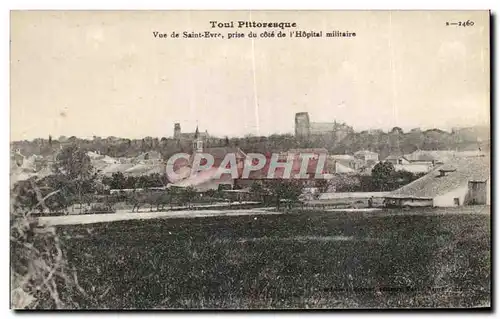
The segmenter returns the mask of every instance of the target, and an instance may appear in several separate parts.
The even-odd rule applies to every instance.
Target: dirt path
[[[127,220],[142,220],[160,218],[192,218],[207,217],[230,216],[259,215],[271,215],[284,214],[280,212],[271,211],[275,208],[266,208],[223,210],[212,209],[210,210],[185,210],[173,211],[151,212],[147,209],[143,209],[138,213],[133,213],[129,210],[119,210],[117,213],[105,214],[73,215],[63,216],[47,216],[39,218],[39,224],[50,226],[57,225],[86,224]],[[335,213],[339,212],[358,213],[363,213],[367,217],[373,216],[412,215],[430,215],[453,214],[490,214],[490,208],[483,206],[471,206],[467,207],[430,209],[426,211],[414,210],[396,210],[398,209],[385,210],[378,208],[348,209],[332,209],[324,210],[325,213]]]
[[[75,215],[61,216],[48,216],[39,218],[39,224],[50,226],[59,225],[86,224],[118,221],[125,220],[142,220],[158,218],[194,218],[205,217],[228,216],[257,215],[282,214],[277,212],[271,212],[264,209],[242,209],[231,211],[223,210],[191,210],[175,211],[153,212],[146,212],[134,213],[122,211],[116,213],[104,214]]]

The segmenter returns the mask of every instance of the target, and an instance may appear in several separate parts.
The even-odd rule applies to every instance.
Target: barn
[[[451,160],[447,163],[439,166],[423,177],[388,194],[385,198],[386,205],[392,207],[423,207],[427,206],[442,207],[447,207],[467,205],[490,205],[490,179],[491,174],[490,169],[490,156],[478,156],[476,157],[458,158]]]

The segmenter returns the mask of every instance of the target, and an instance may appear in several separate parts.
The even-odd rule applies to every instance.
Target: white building
[[[434,170],[421,178],[392,192],[386,196],[386,201],[389,206],[403,207],[406,206],[425,206],[446,207],[468,205],[490,205],[491,200],[490,191],[490,156],[479,156],[477,157],[471,157],[455,159],[446,164],[437,166]]]
[[[355,157],[363,160],[366,162],[378,162],[379,160],[379,154],[368,150],[362,150],[354,153],[354,155]]]

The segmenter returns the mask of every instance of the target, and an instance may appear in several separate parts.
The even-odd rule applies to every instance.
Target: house
[[[210,190],[216,190],[220,188],[227,188],[231,189],[234,184],[234,180],[230,174],[223,174],[220,176],[218,176],[218,167],[212,167],[196,173],[190,174],[187,177],[169,185],[169,187],[177,187],[181,188],[192,187],[199,192],[204,192]]]
[[[153,162],[160,162],[162,159],[162,157],[160,153],[156,151],[150,151],[141,154],[134,159],[135,162],[142,162],[146,161]]]
[[[440,165],[426,175],[403,187],[390,193],[385,197],[387,206],[400,207],[427,206],[444,207],[481,204],[482,205],[490,205],[490,160],[489,156],[480,156],[476,157],[455,158],[446,164]]]
[[[268,179],[269,172],[272,154],[265,154],[266,160],[262,168],[250,171],[248,176],[243,176],[243,170],[246,165],[255,166],[257,160],[252,159],[245,154],[240,148],[222,147],[208,148],[203,148],[203,140],[198,137],[193,143],[193,152],[188,160],[174,162],[174,170],[177,174],[176,179],[171,181],[171,187],[193,187],[198,191],[205,191],[211,189],[217,189],[222,187],[231,189],[236,185],[240,188],[245,188],[250,186],[257,180]],[[314,154],[319,156],[309,159],[306,169],[304,177],[300,176],[300,178],[306,181],[312,181],[314,178],[319,161],[320,154],[327,154],[327,150],[322,148],[317,149],[292,149],[287,152],[284,152],[278,156],[278,162],[285,162],[289,155],[293,160],[290,176],[286,176],[284,167],[277,168],[272,179],[278,179],[299,178],[299,174],[302,166],[302,159],[299,154]],[[193,172],[194,162],[195,156],[200,153],[212,155],[214,162],[211,168],[203,170],[197,173]],[[228,154],[234,154],[237,166],[237,177],[227,173],[220,175],[219,170],[224,160]],[[325,168],[323,166],[322,173],[326,173]],[[202,160],[201,165],[207,164]]]
[[[356,173],[356,170],[339,162],[335,162],[335,165],[332,173],[341,174]]]
[[[300,160],[300,155],[313,155],[310,160],[315,161],[319,160],[319,156],[326,156],[327,163],[329,158],[328,154],[328,150],[325,148],[300,148],[296,149],[290,149],[287,151],[280,154],[278,158],[280,162],[285,162],[290,155],[294,161],[295,166]],[[331,168],[327,171],[333,172],[335,169]],[[270,159],[268,157],[268,162]],[[327,165],[328,168],[328,162]]]
[[[201,152],[205,154],[209,154],[213,156],[214,160],[213,167],[219,167],[222,162],[227,154],[234,154],[236,158],[237,163],[243,163],[243,161],[246,157],[246,153],[241,150],[240,148],[236,147],[210,147],[208,148],[203,148]],[[191,156],[190,162],[192,163],[194,159],[196,152],[194,152]]]
[[[390,155],[383,161],[392,163],[394,165],[403,165],[410,164],[410,161],[403,155]]]
[[[166,165],[162,163],[158,162],[160,163],[140,163],[126,169],[123,172],[125,176],[148,176],[156,173],[162,175],[162,174],[166,174]],[[119,164],[122,165],[127,165],[125,164]]]
[[[300,156],[296,156],[292,158],[291,168],[288,176],[284,167],[277,167],[274,172],[274,174],[270,178],[271,158],[272,160],[271,154],[267,154],[265,165],[260,169],[250,172],[248,178],[240,178],[235,181],[237,185],[242,188],[250,187],[255,182],[261,180],[284,180],[288,179],[299,180],[306,186],[315,187],[318,181],[319,180],[331,178],[331,175],[327,174],[328,170],[326,162],[322,168],[317,167],[321,162],[319,159],[314,157],[309,159],[305,167],[304,176],[301,175],[302,164],[302,160]],[[317,171],[323,174],[322,178],[316,178]],[[310,154],[314,152],[306,152]],[[280,161],[284,163],[286,161]]]
[[[317,155],[324,154],[328,154],[328,150],[325,148],[300,148],[298,149],[290,149],[285,153],[290,154],[292,154],[297,156],[301,154],[313,154]]]
[[[98,152],[92,152],[88,151],[87,154],[91,160],[92,166],[99,172],[101,172],[106,169],[110,165],[119,163],[120,162],[116,159],[107,155],[103,155]]]
[[[352,155],[344,154],[332,154],[334,155],[329,155],[327,161],[329,163],[335,163],[330,166],[334,167],[338,164],[356,171],[358,170],[365,165],[365,164],[364,160],[359,159]]]
[[[392,163],[396,171],[405,171],[410,172],[414,174],[418,174],[427,173],[433,168],[433,161],[424,160],[422,161],[412,161],[408,159],[405,155],[390,155],[383,161]]]
[[[432,150],[428,151],[424,150],[418,150],[412,153],[403,156],[412,163],[418,163],[422,164],[427,163],[435,165],[446,163],[455,159],[462,158],[466,158],[488,156],[488,153],[480,150],[466,151],[439,150]]]
[[[454,157],[452,151],[426,151],[418,150],[410,154],[405,154],[404,156],[409,162],[414,163],[426,164],[433,165],[442,164],[448,161]]]
[[[366,162],[378,162],[379,160],[379,154],[377,153],[366,150],[362,150],[354,153],[354,156]]]

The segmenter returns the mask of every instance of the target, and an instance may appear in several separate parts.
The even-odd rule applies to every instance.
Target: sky
[[[11,13],[11,140],[69,136],[115,136],[132,138],[173,136],[174,123],[180,123],[183,132],[193,132],[198,124],[200,130],[218,136],[264,135],[293,132],[295,112],[308,112],[312,122],[345,122],[358,130],[400,127],[406,130],[417,127],[449,129],[453,127],[490,124],[489,16],[487,11],[407,11],[271,11],[88,11],[17,11]],[[240,21],[295,22],[298,27],[285,30],[287,37],[250,39],[246,36],[251,30],[259,34],[267,29],[211,29],[210,21]],[[242,32],[246,38],[230,39],[190,39],[154,38],[154,31],[168,34],[185,31]],[[290,38],[288,31],[335,31],[356,32],[355,38]],[[471,27],[446,26],[446,22],[468,21],[475,22]]]

